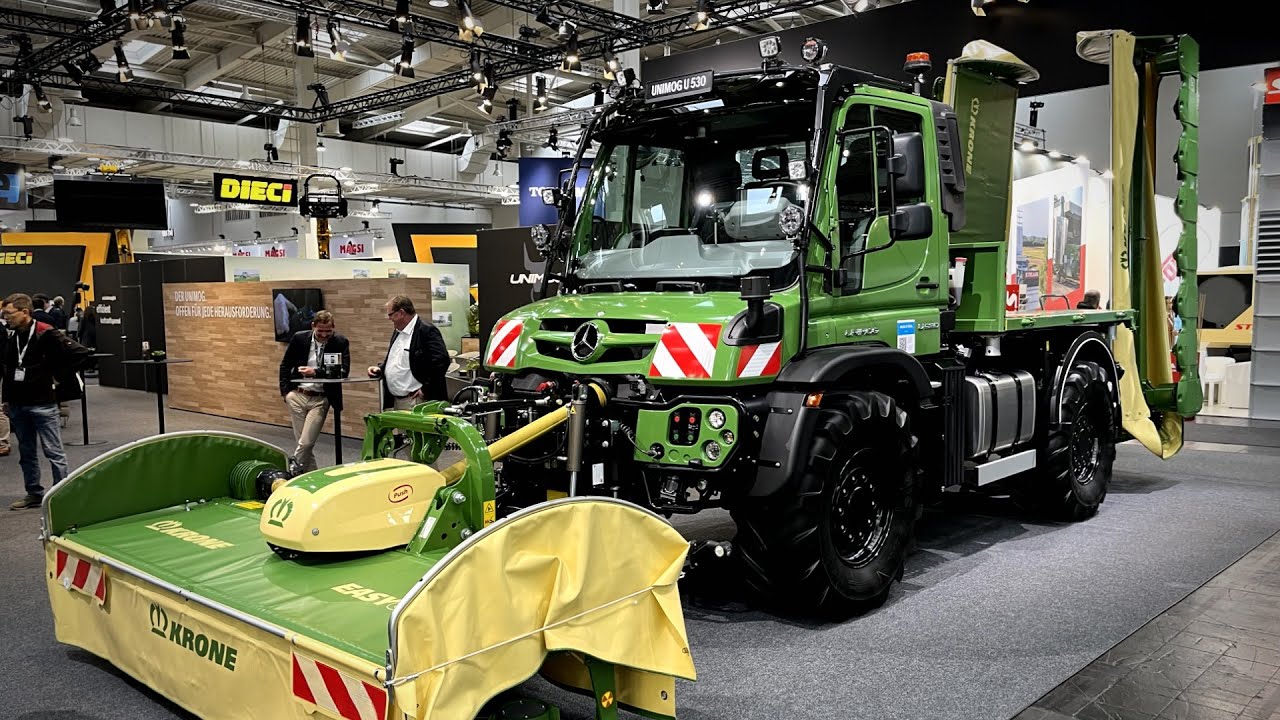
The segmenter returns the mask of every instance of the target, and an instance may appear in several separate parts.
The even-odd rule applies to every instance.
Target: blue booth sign
[[[562,179],[572,166],[573,158],[520,158],[519,163],[519,225],[526,227],[538,224],[554,225],[558,220],[557,209],[544,203],[542,193],[544,189],[559,187]],[[576,182],[576,194],[579,201],[584,193],[591,160],[585,157]]]

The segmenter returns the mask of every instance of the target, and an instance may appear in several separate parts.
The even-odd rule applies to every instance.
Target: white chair
[[[1202,354],[1200,372],[1205,403],[1209,405],[1215,405],[1219,403],[1223,381],[1227,367],[1236,363],[1233,358],[1222,356],[1209,356]]]
[[[1224,373],[1224,378],[1221,385],[1221,404],[1230,408],[1249,408],[1251,362],[1246,361],[1227,366]]]

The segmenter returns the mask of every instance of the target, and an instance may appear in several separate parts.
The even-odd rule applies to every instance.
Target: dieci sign
[[[650,82],[646,84],[646,102],[653,102],[703,94],[711,91],[713,84],[713,73],[711,69],[687,75]]]
[[[293,207],[297,205],[296,181],[215,173],[214,180],[216,199],[221,201],[279,207]]]

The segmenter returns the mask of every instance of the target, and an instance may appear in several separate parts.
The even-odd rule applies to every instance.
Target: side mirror
[[[933,210],[926,202],[898,207],[890,219],[888,218],[888,232],[893,240],[913,240],[929,238],[933,233],[932,223],[933,219]],[[876,220],[886,219],[882,217]]]
[[[894,194],[898,197],[919,197],[925,194],[925,163],[923,137],[918,131],[908,133],[897,133],[892,136],[892,155],[889,161],[888,169],[894,183]]]

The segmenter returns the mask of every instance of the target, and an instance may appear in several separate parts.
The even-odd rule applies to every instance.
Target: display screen
[[[68,228],[101,229],[169,229],[164,183],[120,179],[110,180],[54,179],[54,195],[58,224]]]
[[[272,289],[273,318],[275,331],[275,339],[280,342],[288,342],[296,332],[310,329],[315,314],[323,308],[321,289],[316,288],[304,288],[300,289]]]

